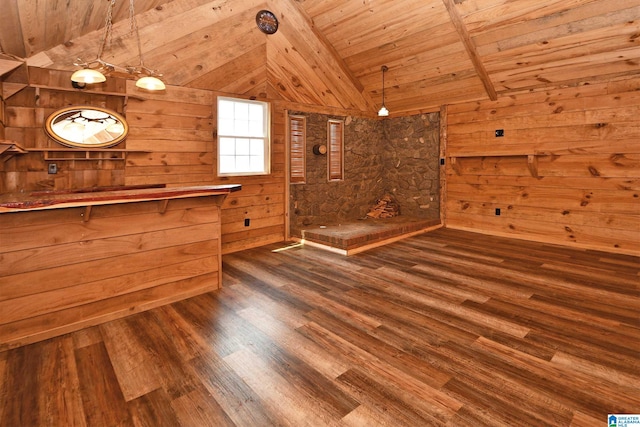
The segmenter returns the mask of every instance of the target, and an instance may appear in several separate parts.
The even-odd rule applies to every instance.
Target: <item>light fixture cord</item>
[[[382,72],[382,104],[383,108],[385,105],[384,101],[385,83],[384,78],[385,74],[385,70],[383,65]]]
[[[388,67],[386,65],[382,65],[381,67],[382,75],[382,107],[385,107],[385,101],[384,103],[385,97],[385,72],[388,71]]]
[[[101,43],[97,57],[100,61],[102,59],[102,55],[106,44],[107,44],[107,38],[110,47],[112,43],[112,17],[113,9],[115,4],[115,0],[111,0],[109,4],[105,21],[105,31],[103,37],[102,43]]]
[[[139,64],[141,69],[147,71],[147,69],[144,65],[141,44],[137,22],[135,15],[134,6],[134,0],[130,0],[129,14],[130,22],[130,31],[134,31],[136,36],[140,63]]]

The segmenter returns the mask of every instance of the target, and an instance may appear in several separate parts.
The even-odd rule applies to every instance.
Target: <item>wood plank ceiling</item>
[[[436,110],[443,104],[501,98],[518,91],[542,88],[554,88],[640,74],[640,0],[223,0],[135,0],[135,6],[146,66],[162,71],[166,83],[317,105],[354,109],[374,113],[381,104],[381,66],[387,64],[385,102],[394,115]],[[27,59],[29,64],[73,71],[76,58],[95,59],[102,36],[108,0],[1,0],[0,46],[3,53]],[[119,65],[137,62],[137,47],[129,29],[127,0],[115,1],[113,40],[102,58]],[[255,14],[261,9],[270,9],[278,15],[281,25],[276,35],[266,36],[255,27]]]

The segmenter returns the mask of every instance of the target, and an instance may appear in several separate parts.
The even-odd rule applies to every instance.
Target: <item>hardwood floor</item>
[[[347,258],[314,248],[270,246],[225,256],[223,290],[38,343],[0,353],[0,426],[327,426],[443,426],[604,426],[609,413],[640,413],[640,258],[571,249],[442,229]]]

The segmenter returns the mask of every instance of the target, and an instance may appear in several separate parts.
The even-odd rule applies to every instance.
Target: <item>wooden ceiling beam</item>
[[[475,44],[471,38],[461,17],[456,8],[453,0],[442,0],[449,14],[451,21],[459,35],[465,47],[477,73],[490,99],[494,101],[497,100],[497,94],[489,75],[484,66],[478,54]]]

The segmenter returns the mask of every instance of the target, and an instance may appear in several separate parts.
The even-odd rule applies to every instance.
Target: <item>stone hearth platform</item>
[[[318,226],[301,230],[302,243],[332,250],[346,255],[350,255],[424,232],[441,227],[440,219],[425,219],[405,217],[401,215],[393,218],[383,219],[374,219],[370,218],[337,224]]]

